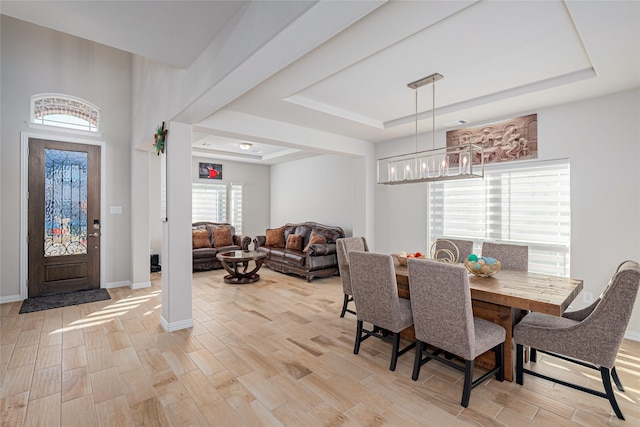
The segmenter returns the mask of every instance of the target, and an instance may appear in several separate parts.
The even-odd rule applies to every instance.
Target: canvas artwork
[[[482,145],[484,150],[484,164],[490,163],[530,159],[537,159],[537,114],[532,114],[499,122],[487,124],[478,127],[453,130],[446,133],[446,139],[447,147],[453,147],[471,142]],[[479,163],[480,158],[476,158],[473,163]]]
[[[222,164],[204,163],[199,163],[199,178],[208,179],[222,179]]]

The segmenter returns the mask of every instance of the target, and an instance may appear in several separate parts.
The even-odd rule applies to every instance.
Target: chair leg
[[[523,346],[520,344],[516,344],[516,381],[518,385],[523,385]],[[535,349],[531,348],[530,358],[533,362],[533,358]]]
[[[499,367],[499,369],[496,373],[496,379],[501,382],[505,381],[504,380],[504,343],[502,343],[494,348],[496,363]]]
[[[400,334],[398,333],[393,333],[393,345],[391,361],[390,365],[390,369],[391,371],[395,371],[397,362],[399,347],[400,341]]]
[[[359,320],[357,322],[357,327],[355,344],[354,349],[354,354],[358,354],[359,351],[362,334],[363,326],[363,321]]]
[[[465,371],[464,385],[461,404],[464,408],[468,407],[472,385],[473,379],[473,370],[474,360],[465,360]]]
[[[416,346],[414,364],[413,372],[412,376],[412,380],[416,381],[418,379],[421,365],[422,355],[423,348],[424,344],[422,341],[418,340],[416,342]]]
[[[533,363],[537,362],[537,351],[535,348],[531,347],[530,350],[530,361]]]
[[[602,367],[601,366],[600,370],[603,383],[607,397],[616,415],[620,419],[625,420],[615,398],[615,394],[614,393],[611,384],[611,374],[608,368]]]
[[[342,311],[340,317],[342,318],[344,317],[347,310],[347,307],[349,300],[350,299],[348,294],[344,294],[343,304]]]
[[[611,371],[611,375],[615,383],[618,390],[624,392],[624,389],[618,376],[616,370],[615,366],[614,366]]]

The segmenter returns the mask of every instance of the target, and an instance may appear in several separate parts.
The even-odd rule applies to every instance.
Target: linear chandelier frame
[[[377,183],[391,185],[411,183],[463,179],[484,178],[484,149],[482,145],[469,142],[455,146],[447,146],[435,149],[435,82],[442,79],[443,75],[435,73],[406,85],[415,91],[415,152],[382,158],[377,160]],[[418,151],[418,89],[426,85],[432,85],[432,150]]]

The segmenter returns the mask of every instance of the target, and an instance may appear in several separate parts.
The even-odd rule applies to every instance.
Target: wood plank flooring
[[[343,297],[339,276],[311,282],[262,268],[260,282],[248,285],[229,285],[222,282],[223,271],[195,273],[193,277],[193,328],[167,334],[160,326],[161,300],[160,274],[152,274],[152,288],[133,291],[128,288],[110,289],[112,300],[19,315],[20,302],[0,305],[0,426],[400,426],[640,426],[640,342],[625,340],[615,365],[627,392],[615,392],[627,422],[616,419],[607,400],[526,375],[524,386],[492,379],[473,389],[468,409],[461,407],[461,373],[436,363],[424,364],[418,382],[411,381],[413,350],[400,358],[395,372],[388,371],[390,345],[374,338],[363,343],[359,355],[352,354],[356,322],[354,316],[339,317]],[[539,354],[536,369],[600,389],[599,373]]]

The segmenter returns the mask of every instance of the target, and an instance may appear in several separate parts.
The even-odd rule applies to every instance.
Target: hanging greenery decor
[[[156,132],[154,136],[154,144],[157,155],[165,152],[166,140],[168,131],[165,127],[165,123],[163,120],[162,126],[158,126]]]

